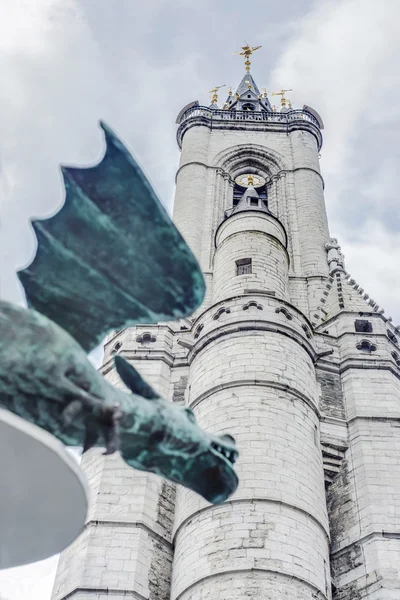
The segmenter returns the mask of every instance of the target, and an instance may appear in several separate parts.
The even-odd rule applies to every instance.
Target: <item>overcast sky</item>
[[[346,258],[346,268],[396,323],[400,321],[398,264],[400,252],[400,216],[397,204],[399,186],[400,86],[399,70],[400,38],[398,31],[400,8],[399,0],[287,0],[283,3],[267,0],[204,0],[196,3],[191,0],[113,0],[0,0],[0,294],[3,299],[22,301],[14,270],[28,264],[34,252],[34,239],[28,222],[31,216],[43,217],[54,213],[63,200],[58,164],[89,165],[101,158],[104,142],[97,122],[103,118],[127,144],[148,175],[164,204],[171,210],[174,191],[174,175],[179,158],[175,140],[175,118],[181,107],[193,100],[208,104],[207,90],[219,84],[237,85],[244,74],[242,59],[232,55],[245,41],[264,47],[254,55],[252,73],[259,87],[273,89],[294,88],[291,97],[296,108],[308,103],[322,115],[325,125],[321,164],[326,184],[326,200],[332,235],[338,238]],[[56,558],[39,564],[0,574],[0,593],[8,600],[49,600]]]

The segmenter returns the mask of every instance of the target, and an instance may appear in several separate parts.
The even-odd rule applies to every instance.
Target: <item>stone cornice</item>
[[[212,110],[208,107],[198,106],[193,106],[186,111],[183,116],[177,131],[177,140],[178,146],[181,150],[184,135],[191,127],[201,126],[209,128],[211,130],[228,130],[274,132],[283,133],[287,135],[293,131],[300,130],[306,131],[312,135],[316,139],[318,150],[322,148],[323,138],[317,121],[309,112],[295,109],[284,113],[257,111],[252,112],[240,111],[233,112],[221,110]]]
[[[328,600],[328,597],[319,588],[308,581],[298,576],[273,569],[259,568],[252,567],[245,569],[241,568],[216,572],[212,573],[212,574],[201,577],[181,591],[173,600],[180,600],[183,595],[189,590],[193,588],[197,585],[205,581],[214,579],[226,575],[233,575],[243,574],[264,573],[273,575],[275,577],[279,577],[298,582],[313,590],[313,597],[317,600]]]
[[[73,589],[65,595],[61,596],[55,596],[53,600],[67,600],[72,599],[75,594],[82,593],[86,595],[97,595],[92,600],[98,600],[99,594],[103,594],[106,596],[113,595],[117,596],[121,596],[121,595],[125,598],[133,600],[148,600],[148,598],[137,592],[133,590],[117,588],[114,589],[109,587],[84,587],[80,586]]]
[[[156,539],[161,543],[172,549],[173,545],[170,541],[165,538],[160,534],[152,529],[149,525],[142,521],[119,521],[103,519],[90,519],[85,525],[84,530],[92,527],[99,526],[107,526],[115,528],[120,527],[126,527],[140,529],[144,531]]]
[[[333,556],[338,557],[348,551],[353,547],[358,544],[363,544],[373,539],[400,539],[400,531],[388,531],[380,530],[378,531],[373,531],[345,545],[341,546],[337,544],[332,547],[331,554]]]
[[[248,498],[232,498],[227,500],[220,506],[225,507],[228,505],[243,504],[249,504],[262,503],[277,504],[293,510],[305,515],[313,521],[318,527],[322,529],[328,541],[330,540],[329,528],[313,515],[304,509],[293,504],[284,502],[280,500],[266,497],[261,498],[253,497]],[[212,505],[212,504],[201,508],[192,513],[183,520],[178,526],[174,532],[173,537],[173,543],[175,543],[176,538],[181,528],[185,526],[190,521],[199,515],[210,510],[217,509],[219,505]]]
[[[200,320],[206,316],[208,312],[216,311],[219,306],[222,306],[232,301],[239,300],[247,301],[252,298],[268,299],[273,301],[278,305],[276,306],[284,305],[297,314],[297,316],[304,320],[311,330],[312,332],[313,328],[311,322],[305,314],[297,307],[284,299],[278,298],[273,295],[268,291],[263,292],[261,291],[256,291],[225,298],[207,307],[204,311],[199,314],[193,322],[192,328],[195,330]]]
[[[202,402],[214,394],[227,389],[238,387],[252,386],[259,387],[267,387],[286,392],[289,395],[307,405],[316,415],[319,419],[321,415],[318,407],[304,394],[291,386],[271,380],[250,378],[248,379],[232,380],[228,382],[214,386],[210,388],[189,402],[189,406],[193,408],[197,406]]]
[[[207,165],[206,163],[199,161],[190,161],[180,166],[177,171],[175,177],[175,184],[177,183],[177,179],[180,172],[186,167],[192,165],[196,165],[204,167],[204,168],[219,171],[222,176],[227,178],[232,185],[235,183],[231,177],[229,173],[219,166]],[[317,175],[321,179],[323,190],[325,187],[325,183],[323,178],[320,172],[310,167],[302,166],[304,167],[298,167],[291,169],[282,169],[275,173],[268,179],[266,181],[267,186],[271,185],[275,179],[282,175],[289,173],[293,173],[304,170],[309,171]]]
[[[204,335],[199,339],[191,351],[189,351],[189,365],[193,361],[194,357],[212,342],[222,337],[247,331],[251,332],[256,331],[264,331],[279,334],[288,337],[294,341],[305,350],[315,364],[318,356],[311,345],[298,333],[293,329],[269,320],[245,320],[235,321],[228,324],[224,324]]]

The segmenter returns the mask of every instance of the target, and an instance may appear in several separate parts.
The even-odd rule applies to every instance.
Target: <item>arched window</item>
[[[251,103],[248,102],[242,105],[242,110],[247,111],[254,111],[255,109],[255,105]]]
[[[117,354],[121,348],[122,347],[122,343],[121,342],[117,342],[112,349],[110,354],[113,355]]]
[[[155,342],[156,341],[156,337],[150,333],[149,332],[145,332],[140,335],[136,337],[136,342],[140,343],[143,346],[148,345]]]

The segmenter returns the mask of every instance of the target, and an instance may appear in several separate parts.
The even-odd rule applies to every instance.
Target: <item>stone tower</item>
[[[190,405],[203,427],[216,433],[233,433],[240,451],[238,466],[240,485],[234,496],[222,505],[211,506],[194,493],[151,475],[127,468],[118,456],[108,457],[91,450],[81,461],[91,486],[91,508],[84,533],[61,556],[52,600],[244,600],[250,598],[266,600],[395,600],[400,598],[400,353],[397,330],[379,307],[347,273],[339,245],[329,234],[319,162],[323,125],[320,116],[308,106],[294,110],[283,98],[280,110],[273,110],[266,95],[261,93],[248,70],[235,93],[230,92],[222,108],[215,97],[208,108],[194,102],[180,111],[177,136],[181,158],[176,180],[174,220],[200,262],[207,284],[207,298],[198,313],[185,321],[132,328],[111,335],[106,345],[102,372],[118,386],[112,358],[117,351],[133,363],[155,388],[173,402]]]

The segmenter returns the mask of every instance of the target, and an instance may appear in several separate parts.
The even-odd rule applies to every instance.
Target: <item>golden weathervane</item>
[[[285,97],[285,93],[293,90],[291,89],[283,89],[279,92],[273,92],[272,95],[273,96],[281,95],[281,103],[282,107],[285,107],[287,102],[289,105],[290,108],[291,106],[291,102],[286,98]]]
[[[213,104],[218,102],[218,90],[224,87],[225,87],[226,84],[224,84],[220,86],[215,86],[215,87],[207,93],[212,94],[211,103]]]
[[[257,50],[261,48],[263,46],[259,46],[251,47],[246,42],[246,46],[242,47],[242,52],[236,52],[233,54],[243,56],[245,57],[245,63],[246,71],[250,72],[250,67],[251,63],[250,58],[253,53]]]

